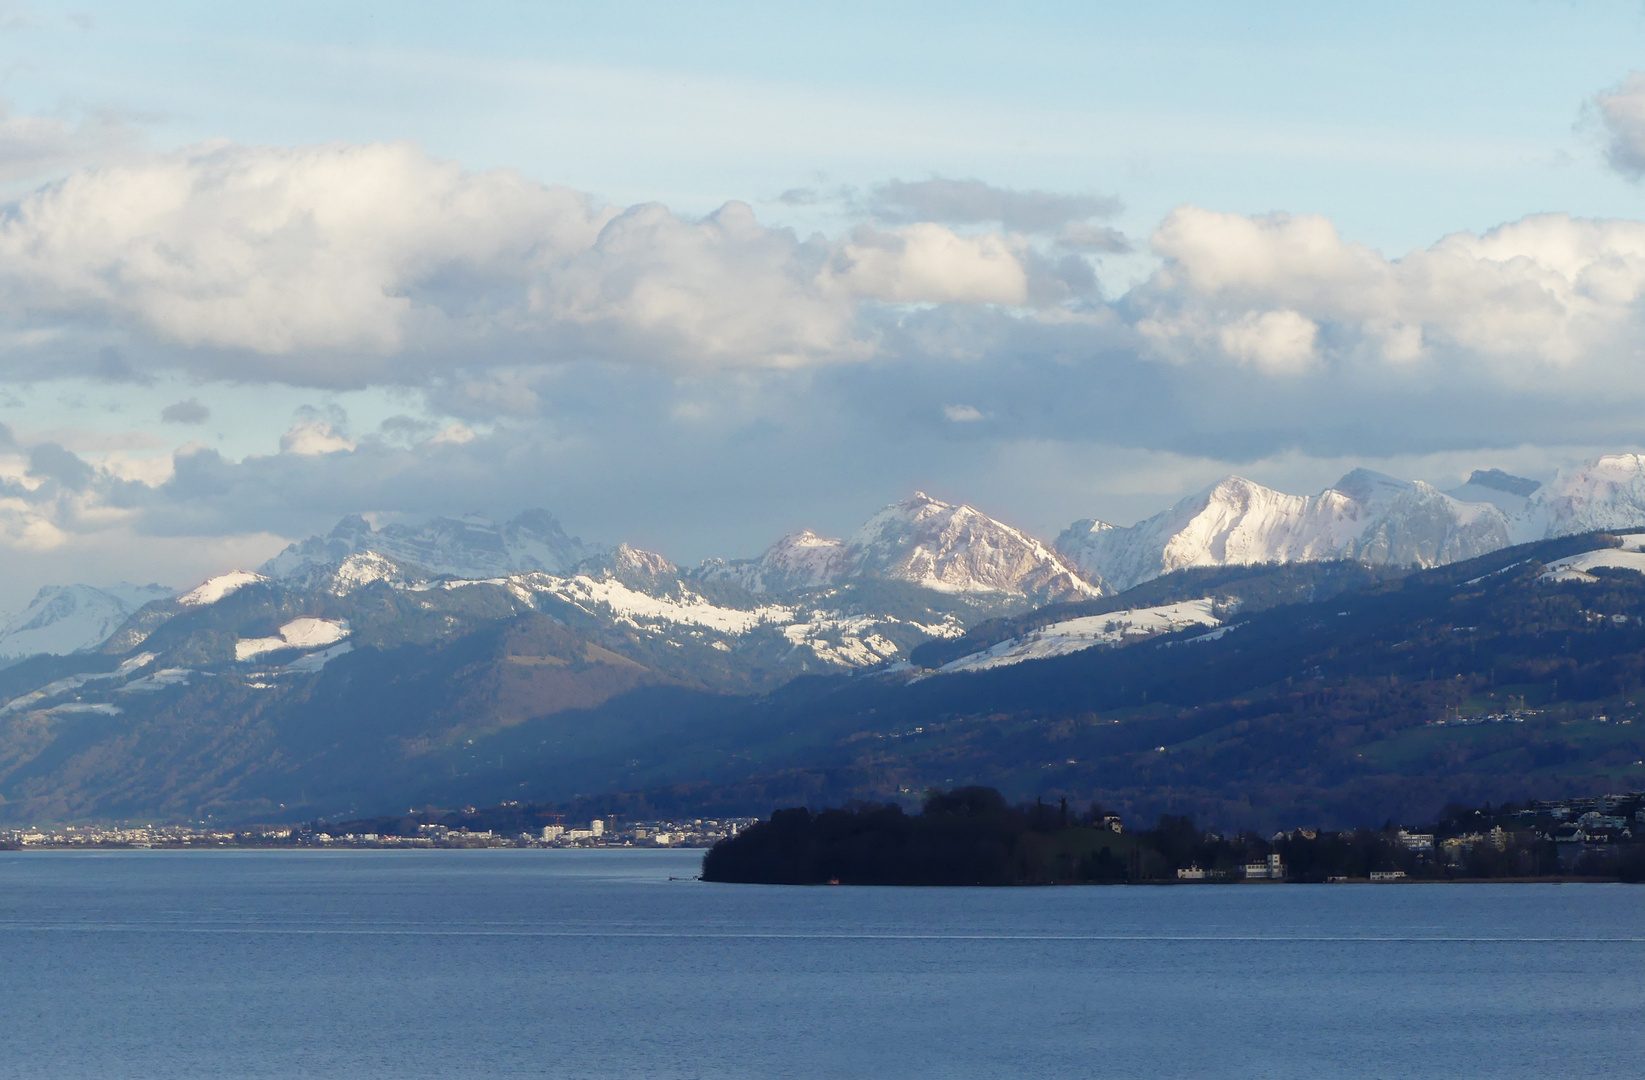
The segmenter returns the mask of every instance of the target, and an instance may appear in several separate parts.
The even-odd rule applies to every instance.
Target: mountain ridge
[[[1604,455],[1542,484],[1495,470],[1477,470],[1463,487],[1444,493],[1422,481],[1406,481],[1358,468],[1315,496],[1289,495],[1235,475],[1223,479],[1130,527],[1117,527],[1096,519],[1079,520],[1058,536],[1054,548],[1088,575],[1097,575],[1122,591],[1162,574],[1194,566],[1353,559],[1376,565],[1440,566],[1533,540],[1645,525],[1645,456],[1637,454]],[[1464,490],[1478,501],[1456,497]]]

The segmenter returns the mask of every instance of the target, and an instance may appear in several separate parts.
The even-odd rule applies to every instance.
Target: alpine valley
[[[777,805],[914,798],[929,785],[991,784],[1011,795],[1098,799],[1127,813],[1194,812],[1235,826],[1315,820],[1325,826],[1428,814],[1444,803],[1645,784],[1645,456],[1607,455],[1543,484],[1491,470],[1448,492],[1358,469],[1319,495],[1294,497],[1233,476],[1130,528],[1079,520],[1048,545],[977,510],[915,493],[841,540],[800,531],[755,558],[682,568],[649,551],[582,542],[540,510],[500,525],[473,517],[376,528],[357,515],[251,569],[234,571],[180,592],[158,586],[48,587],[0,633],[0,822],[167,819],[228,822],[374,816],[418,807],[534,801],[630,815],[764,813]]]

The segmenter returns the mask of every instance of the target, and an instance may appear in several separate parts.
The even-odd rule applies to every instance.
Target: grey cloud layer
[[[1645,74],[1634,72],[1621,85],[1594,97],[1592,104],[1605,130],[1607,138],[1606,153],[1610,165],[1624,176],[1637,181],[1645,176]]]
[[[1009,231],[1027,233],[1048,233],[1073,223],[1114,216],[1123,208],[1118,198],[1106,196],[1076,195],[1043,191],[1020,191],[992,186],[980,180],[933,179],[911,182],[892,180],[873,189],[871,207],[882,219],[901,222],[932,221],[953,224],[998,223]]]

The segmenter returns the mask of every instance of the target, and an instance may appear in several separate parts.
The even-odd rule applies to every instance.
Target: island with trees
[[[714,845],[704,856],[702,879],[726,883],[985,886],[1131,883],[1420,881],[1590,879],[1635,882],[1645,880],[1645,792],[1472,808],[1452,804],[1430,826],[1330,831],[1301,828],[1265,836],[1242,832],[1225,835],[1199,829],[1189,816],[1163,815],[1152,829],[1130,830],[1098,804],[1076,812],[1066,801],[1012,805],[993,788],[967,787],[928,793],[918,814],[895,805],[861,804],[826,810],[784,809]]]

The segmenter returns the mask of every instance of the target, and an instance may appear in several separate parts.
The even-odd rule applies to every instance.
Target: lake
[[[0,983],[6,995],[0,1078],[724,1077],[749,1078],[1608,1077],[1635,1075],[1645,1031],[1645,887],[1597,885],[1079,887],[1050,889],[851,889],[713,885],[692,881],[700,851],[17,852],[0,855]]]

